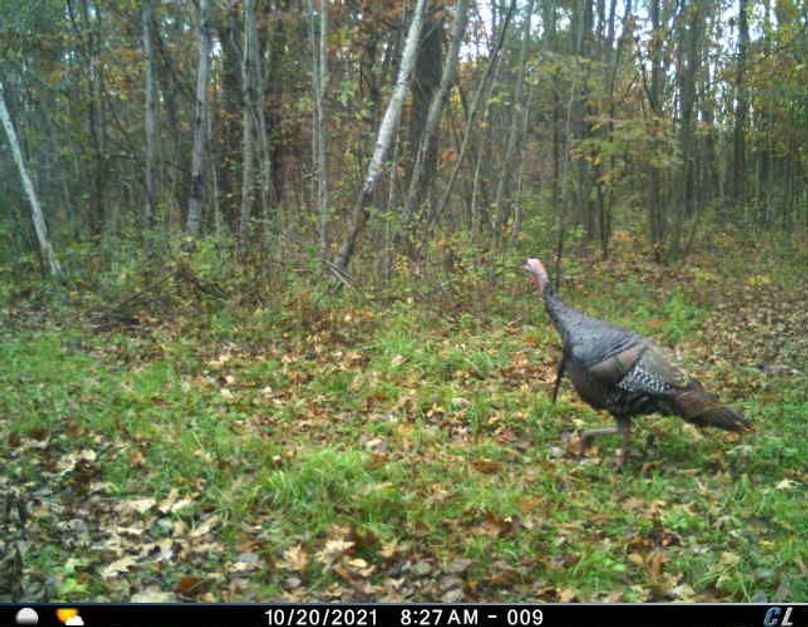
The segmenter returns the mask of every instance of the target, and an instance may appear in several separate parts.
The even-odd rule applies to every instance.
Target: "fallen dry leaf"
[[[156,499],[148,497],[148,498],[131,499],[122,501],[119,506],[119,510],[124,514],[129,513],[129,514],[133,513],[143,514],[153,507],[156,503]]]
[[[177,500],[179,495],[179,490],[176,488],[172,488],[167,496],[159,503],[157,508],[161,513],[165,514],[170,512],[172,507]]]
[[[284,553],[282,559],[277,562],[277,566],[282,569],[298,572],[303,572],[306,568],[309,562],[309,557],[300,544],[298,544],[288,548]]]
[[[131,567],[135,565],[136,561],[132,556],[126,556],[113,562],[101,569],[100,574],[103,579],[111,579],[121,574],[129,571]]]
[[[173,602],[177,600],[175,595],[169,592],[163,591],[157,588],[149,588],[133,595],[130,599],[130,603],[166,603]]]
[[[354,547],[355,542],[339,539],[332,539],[327,541],[324,548],[315,555],[316,559],[326,565],[332,564]]]
[[[195,595],[206,591],[210,584],[209,580],[194,576],[186,576],[181,578],[174,589],[175,593],[183,595]]]
[[[220,523],[220,517],[214,514],[207,519],[200,525],[192,529],[189,535],[192,538],[199,538],[210,533],[210,531]]]

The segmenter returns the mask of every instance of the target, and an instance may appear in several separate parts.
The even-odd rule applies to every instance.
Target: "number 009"
[[[535,626],[542,625],[543,621],[543,613],[541,609],[520,608],[522,609],[509,609],[507,612],[506,618],[508,625],[515,626]]]

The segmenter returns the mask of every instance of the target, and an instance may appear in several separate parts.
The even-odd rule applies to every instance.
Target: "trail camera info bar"
[[[429,627],[501,627],[624,626],[628,625],[709,627],[808,627],[808,604],[796,604],[445,604],[103,604],[0,604],[0,626],[31,625],[50,627],[77,625],[89,627],[184,627]]]

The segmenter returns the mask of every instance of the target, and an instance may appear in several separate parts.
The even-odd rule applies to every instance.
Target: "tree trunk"
[[[220,56],[219,92],[221,99],[221,110],[217,117],[219,130],[216,143],[219,153],[217,161],[220,193],[220,204],[224,221],[232,234],[237,234],[240,226],[241,153],[243,142],[243,93],[241,71],[243,60],[243,7],[236,2],[228,2],[226,11],[221,12],[221,21],[212,25],[218,33]]]
[[[160,91],[161,98],[164,103],[165,121],[164,127],[170,135],[171,154],[166,157],[168,161],[172,163],[172,167],[166,169],[167,176],[164,198],[167,204],[166,222],[172,227],[180,223],[181,208],[187,201],[183,174],[186,170],[186,155],[182,147],[182,138],[180,132],[179,100],[180,92],[177,83],[174,62],[160,32],[160,24],[159,20],[154,23],[155,27],[153,33],[157,56],[160,61],[156,77]]]
[[[82,54],[87,77],[88,129],[90,140],[87,150],[87,160],[92,163],[92,182],[89,223],[91,234],[98,236],[102,234],[105,219],[104,210],[104,189],[107,181],[104,136],[105,127],[104,122],[101,82],[100,65],[98,58],[98,49],[97,36],[90,22],[90,11],[86,0],[81,0],[80,5],[82,25],[80,28],[77,22],[72,0],[68,0],[67,5],[68,16],[82,48]],[[94,15],[97,22],[101,17],[97,10]]]
[[[408,159],[410,167],[408,174],[410,180],[427,124],[429,113],[435,94],[439,89],[442,75],[443,59],[444,19],[442,15],[436,19],[426,16],[418,49],[411,85],[412,96],[408,129]],[[427,155],[429,162],[424,172],[429,178],[430,170],[434,173],[435,153]]]
[[[718,154],[716,137],[717,133],[715,125],[715,99],[713,93],[710,64],[708,56],[708,47],[701,52],[704,56],[702,63],[704,70],[702,82],[702,96],[700,100],[701,116],[707,129],[704,140],[702,152],[702,158],[706,165],[702,170],[703,178],[701,184],[705,203],[709,203],[717,197],[722,199],[723,195],[722,177],[720,175]]]
[[[208,104],[207,89],[210,71],[210,52],[212,44],[210,21],[210,0],[200,0],[199,22],[197,31],[198,49],[198,62],[195,107],[194,124],[194,133],[191,172],[191,187],[188,205],[188,211],[186,227],[186,233],[195,238],[199,233],[201,217],[201,208],[204,197],[204,170],[206,123]]]
[[[507,218],[507,212],[505,206],[505,197],[510,179],[510,175],[514,168],[512,161],[519,137],[519,128],[521,120],[520,111],[524,106],[522,99],[523,86],[527,63],[527,55],[530,38],[530,27],[534,6],[534,0],[529,0],[523,28],[522,39],[519,57],[519,67],[513,95],[513,104],[511,108],[511,121],[505,151],[502,160],[502,169],[500,173],[495,198],[494,241],[499,242],[501,238],[501,231]]]
[[[520,200],[515,206],[513,222],[510,231],[510,241],[511,245],[516,244],[522,227],[523,211],[521,199],[523,191],[523,186],[525,170],[525,160],[523,154],[524,145],[520,145],[517,151],[517,159],[519,166],[515,189],[516,195]],[[523,110],[520,131],[522,137],[527,137],[530,114],[534,93],[534,85],[530,84],[525,106]]]
[[[271,133],[276,138],[271,147],[268,141],[260,144],[261,151],[267,153],[262,166],[263,175],[269,179],[265,183],[268,203],[273,203],[277,209],[266,216],[266,233],[275,228],[275,224],[279,216],[279,210],[287,194],[288,182],[282,165],[288,154],[294,154],[295,148],[285,139],[285,135],[282,131],[281,105],[284,101],[288,82],[284,75],[284,68],[288,62],[287,58],[291,54],[289,24],[286,20],[276,19],[269,24],[265,38],[268,43],[262,57],[267,60],[266,67],[260,76],[262,97],[261,117],[259,117],[259,126],[263,125],[264,131],[260,131],[260,141],[267,139]]]
[[[328,70],[328,6],[325,0],[320,1],[320,28],[319,47],[317,115],[317,121],[318,149],[317,153],[318,171],[318,206],[320,237],[320,243],[324,259],[327,255],[330,247],[329,234],[329,213],[327,144],[326,121],[326,91],[329,77]]]
[[[40,207],[33,185],[25,167],[17,136],[5,103],[4,86],[0,82],[0,120],[3,124],[14,159],[17,166],[24,190],[30,203],[32,220],[36,235],[43,265],[47,264],[47,270],[51,277],[60,277],[61,269],[50,242],[44,215]]]
[[[82,14],[87,40],[87,58],[90,77],[90,133],[93,144],[94,165],[93,212],[91,227],[92,232],[99,236],[103,231],[106,218],[105,205],[105,189],[107,181],[107,170],[104,110],[102,98],[101,71],[101,64],[99,58],[99,38],[94,26],[90,22],[90,14],[87,0],[82,0],[81,4]],[[95,17],[96,24],[101,17],[96,6]]]
[[[558,203],[560,194],[560,142],[559,113],[561,105],[558,80],[554,80],[552,91],[551,118],[552,150],[552,171],[551,204]],[[556,31],[557,13],[556,0],[549,0],[541,4],[544,30],[543,35],[543,46],[550,51],[554,51],[556,40]],[[556,69],[553,75],[557,78],[560,70]]]
[[[155,172],[155,162],[157,135],[157,114],[156,101],[154,48],[152,38],[152,28],[154,0],[145,0],[143,7],[143,42],[145,61],[145,172],[146,201],[145,212],[146,222],[149,227],[154,226],[157,200],[157,192]]]
[[[467,20],[469,0],[458,0],[455,18],[453,23],[451,47],[445,63],[438,88],[430,104],[412,172],[404,210],[405,223],[408,231],[414,228],[414,223],[419,200],[424,197],[427,180],[425,175],[431,155],[435,153],[436,149],[438,125],[451,88],[455,81],[457,73],[459,51],[463,40]],[[410,232],[410,236],[415,234]]]
[[[313,125],[312,159],[316,169],[316,199],[319,221],[319,238],[321,257],[326,260],[330,247],[329,232],[327,145],[326,128],[326,106],[325,97],[328,78],[328,6],[325,0],[319,0],[319,39],[316,35],[315,18],[313,0],[308,0],[311,44],[312,48],[312,84],[315,102]]]
[[[733,148],[733,171],[732,184],[733,196],[736,201],[743,200],[745,196],[746,162],[746,146],[745,137],[749,106],[746,82],[746,68],[749,45],[748,0],[739,0],[737,72],[736,83],[736,103],[734,125]]]
[[[573,102],[571,131],[575,140],[585,140],[591,136],[591,126],[589,120],[596,112],[586,91],[593,65],[593,51],[594,7],[593,0],[577,0],[573,3],[575,19],[571,22],[574,50],[578,63],[578,71],[583,72],[581,87]],[[569,198],[577,210],[579,222],[583,224],[587,240],[593,240],[596,230],[596,210],[591,195],[593,183],[592,169],[588,160],[579,155],[575,160],[576,166],[575,185]]]
[[[255,182],[254,177],[254,103],[255,97],[253,92],[254,88],[250,66],[252,59],[251,48],[254,44],[251,34],[252,30],[250,23],[255,23],[255,0],[244,0],[244,20],[241,75],[242,89],[242,176],[241,205],[239,221],[238,238],[239,246],[243,251],[246,247],[254,199]]]
[[[631,29],[630,20],[632,13],[632,0],[625,1],[625,10],[622,31],[618,37],[616,48],[614,44],[616,31],[615,27],[617,6],[616,0],[610,0],[610,4],[606,34],[604,45],[606,52],[606,99],[608,111],[608,122],[603,128],[604,137],[611,143],[614,139],[614,121],[617,116],[617,105],[614,93],[623,50]],[[608,257],[612,226],[612,214],[614,195],[614,184],[610,182],[606,185],[603,181],[602,165],[595,166],[596,187],[598,202],[598,229],[601,247],[601,252],[604,259]],[[608,172],[614,177],[616,165],[616,156],[613,152],[609,157],[608,164]]]
[[[674,258],[679,256],[685,218],[691,218],[696,209],[695,197],[696,175],[695,125],[696,101],[696,79],[701,60],[699,46],[703,20],[703,12],[700,0],[690,3],[682,2],[678,41],[680,62],[679,67],[680,125],[679,142],[682,159],[679,201],[675,216],[675,220],[671,235],[671,251]]]
[[[661,27],[660,0],[651,0],[650,10],[652,26],[651,40],[649,44],[651,57],[651,82],[648,95],[651,116],[657,116],[661,113],[662,99],[662,59],[663,31]],[[666,224],[660,187],[661,179],[659,169],[652,164],[649,168],[649,204],[650,234],[651,242],[657,261],[661,261],[664,256],[663,248],[666,230]]]
[[[355,250],[356,242],[369,217],[368,207],[377,182],[382,172],[382,168],[397,128],[408,82],[414,63],[421,31],[426,0],[417,0],[413,17],[409,28],[396,83],[392,96],[379,129],[374,152],[369,165],[366,177],[353,209],[350,227],[339,249],[334,265],[339,272],[346,273],[351,258]]]
[[[265,56],[261,52],[258,34],[255,6],[255,0],[249,0],[245,2],[245,7],[249,6],[251,15],[245,24],[245,40],[249,36],[250,44],[248,50],[250,57],[248,64],[252,115],[254,128],[258,139],[260,178],[259,194],[265,240],[275,229],[275,215],[272,209],[272,160],[268,139],[268,126],[266,118],[265,105],[266,92],[262,60]]]
[[[455,182],[466,155],[470,138],[474,127],[474,123],[482,98],[498,64],[500,53],[503,45],[510,21],[516,6],[516,0],[511,0],[509,7],[500,30],[498,39],[495,47],[492,51],[490,59],[484,75],[480,82],[469,110],[463,139],[451,173],[440,202],[430,216],[430,224],[444,213]]]

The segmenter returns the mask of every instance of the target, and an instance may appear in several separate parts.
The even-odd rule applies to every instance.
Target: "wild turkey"
[[[617,427],[586,431],[581,436],[581,446],[584,450],[595,436],[622,433],[622,444],[617,464],[620,469],[627,458],[631,417],[656,412],[667,415],[676,415],[697,426],[709,426],[731,431],[752,430],[751,424],[742,414],[720,402],[716,396],[706,391],[698,380],[689,376],[672,363],[652,342],[638,334],[584,314],[565,304],[556,294],[550,285],[546,270],[539,260],[532,258],[523,266],[532,276],[542,294],[546,310],[563,341],[563,354],[558,368],[553,394],[553,403],[565,371],[569,372],[574,387],[583,400],[596,409],[607,409],[617,421]]]

